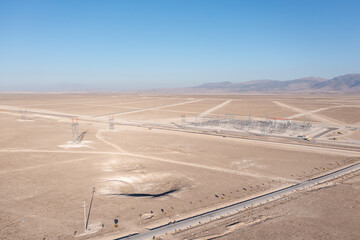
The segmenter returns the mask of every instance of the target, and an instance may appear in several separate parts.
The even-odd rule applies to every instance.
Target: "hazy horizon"
[[[42,93],[51,92],[135,92],[151,90],[184,89],[192,88],[213,83],[220,83],[224,82],[237,83],[245,82],[262,81],[289,81],[301,79],[305,78],[320,78],[324,79],[324,81],[333,79],[331,78],[323,78],[320,76],[306,76],[293,79],[284,80],[270,79],[258,79],[239,81],[228,81],[206,82],[200,83],[195,85],[174,87],[162,87],[154,88],[156,87],[143,88],[125,89],[121,89],[113,87],[107,85],[100,87],[100,86],[85,84],[87,83],[80,84],[78,83],[62,82],[51,84],[44,83],[46,84],[30,85],[22,85],[21,88],[13,88],[5,85],[0,87],[0,92],[44,92]],[[339,76],[347,75],[351,75],[355,74],[358,75],[358,73],[351,73],[345,74]],[[337,75],[333,78],[338,77]]]

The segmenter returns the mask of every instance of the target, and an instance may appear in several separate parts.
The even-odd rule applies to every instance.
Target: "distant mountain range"
[[[229,82],[228,81],[216,83],[208,83],[188,89],[197,92],[218,92],[241,93],[248,93],[252,92],[257,93],[278,93],[292,92],[305,93],[360,93],[360,74],[348,74],[329,79],[314,77],[307,77],[299,79],[283,81],[273,80],[259,80],[235,83]]]

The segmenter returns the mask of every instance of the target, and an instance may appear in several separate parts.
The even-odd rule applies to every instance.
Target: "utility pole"
[[[83,202],[84,214],[84,231],[85,233],[87,229],[86,214],[86,204],[87,203]]]

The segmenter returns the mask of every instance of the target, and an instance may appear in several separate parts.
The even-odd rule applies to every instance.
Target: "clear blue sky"
[[[269,1],[191,0],[118,0],[114,1],[46,0],[42,1],[30,0],[1,0],[0,5],[0,88],[21,90],[35,88],[45,88],[64,83],[85,85],[90,89],[121,90],[193,86],[201,83],[227,81],[237,82],[260,79],[288,80],[308,76],[316,76],[329,78],[344,74],[360,72],[360,1],[304,0]]]

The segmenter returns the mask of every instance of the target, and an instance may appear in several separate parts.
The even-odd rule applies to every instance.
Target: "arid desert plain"
[[[360,95],[216,95],[154,94],[78,93],[68,94],[2,93],[0,97],[0,239],[112,239],[143,232],[153,228],[216,209],[326,174],[360,162]],[[240,212],[229,218],[162,236],[167,239],[264,239],[268,236],[279,239],[308,239],[315,235],[322,239],[359,239],[360,212],[359,171],[342,178],[274,202]],[[267,231],[280,236],[268,235]],[[326,231],[337,227],[337,231]]]

